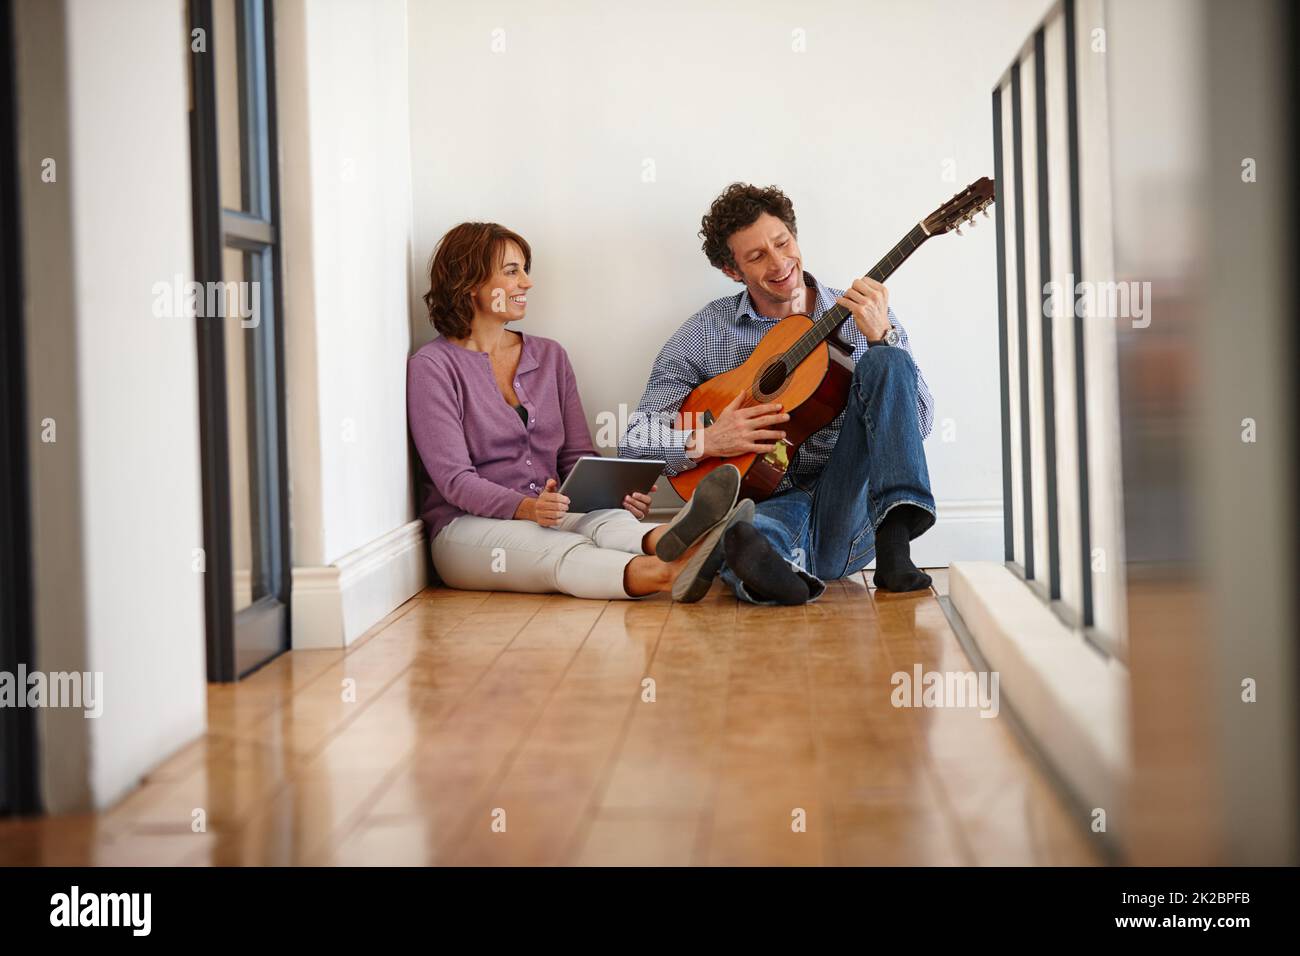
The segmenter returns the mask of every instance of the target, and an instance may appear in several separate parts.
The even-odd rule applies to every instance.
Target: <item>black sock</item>
[[[724,537],[726,563],[744,583],[747,592],[757,600],[772,600],[783,605],[799,605],[808,602],[809,592],[807,584],[751,524],[739,523],[728,529]]]
[[[909,505],[899,505],[890,510],[876,532],[876,569],[874,575],[874,584],[879,588],[895,592],[913,591],[928,588],[931,584],[930,576],[919,570],[913,563],[910,556],[911,531],[920,516],[913,513],[919,510]]]

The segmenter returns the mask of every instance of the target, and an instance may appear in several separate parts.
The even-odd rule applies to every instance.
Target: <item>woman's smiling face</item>
[[[527,291],[533,284],[525,268],[525,256],[518,244],[508,239],[502,246],[500,258],[495,272],[473,293],[475,312],[508,322],[523,319],[527,304]]]

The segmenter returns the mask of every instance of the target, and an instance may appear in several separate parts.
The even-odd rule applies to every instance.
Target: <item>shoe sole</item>
[[[680,603],[696,603],[706,595],[719,571],[724,559],[723,539],[726,531],[737,523],[751,521],[754,513],[754,502],[747,498],[736,506],[707,532],[698,550],[679,575],[673,586],[673,599]]]
[[[668,529],[661,537],[656,546],[656,556],[668,563],[677,560],[693,545],[706,534],[735,507],[741,483],[740,473],[734,465],[727,464],[719,467],[704,479],[696,489],[690,501],[669,524]]]

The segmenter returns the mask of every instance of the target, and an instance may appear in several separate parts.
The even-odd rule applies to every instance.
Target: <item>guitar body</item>
[[[738,393],[746,393],[745,407],[777,401],[792,418],[779,427],[788,436],[766,455],[750,453],[730,458],[708,457],[700,459],[696,466],[669,479],[675,491],[685,500],[689,500],[699,482],[720,465],[733,464],[742,474],[740,497],[761,501],[770,496],[783,478],[795,451],[808,437],[831,423],[846,406],[853,371],[831,354],[827,341],[823,341],[771,391],[765,391],[760,383],[764,373],[814,325],[809,316],[797,314],[782,320],[763,337],[749,358],[737,368],[702,383],[687,396],[680,410],[685,428],[701,427],[717,418]]]

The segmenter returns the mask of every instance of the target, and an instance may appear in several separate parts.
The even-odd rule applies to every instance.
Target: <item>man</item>
[[[935,509],[922,442],[931,430],[934,400],[914,361],[908,337],[889,306],[887,288],[869,278],[859,278],[846,290],[828,288],[803,269],[792,202],[777,188],[733,183],[714,202],[702,222],[703,249],[711,264],[745,287],[739,294],[713,301],[684,323],[658,354],[642,399],[620,442],[621,456],[666,459],[669,475],[694,467],[699,458],[772,451],[788,416],[777,403],[739,409],[739,395],[708,428],[682,429],[678,411],[683,400],[698,384],[742,365],[765,333],[791,314],[821,315],[838,302],[854,319],[840,328],[840,337],[853,348],[854,371],[847,408],[835,421],[803,442],[775,494],[758,504],[751,524],[736,524],[725,533],[723,578],[741,599],[760,604],[800,604],[817,598],[825,589],[824,581],[854,574],[876,558],[875,585],[893,592],[928,588],[932,580],[911,562],[910,541],[934,525]]]

